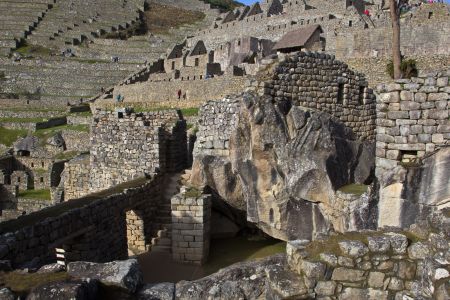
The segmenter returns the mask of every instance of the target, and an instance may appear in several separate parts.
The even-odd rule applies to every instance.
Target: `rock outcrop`
[[[373,152],[373,143],[359,141],[349,128],[337,119],[324,112],[315,111],[285,103],[274,103],[270,98],[257,96],[251,93],[245,93],[232,100],[226,100],[234,107],[239,103],[236,122],[227,142],[228,149],[219,151],[211,149],[204,154],[199,151],[194,160],[191,183],[198,186],[205,185],[209,187],[233,207],[247,211],[247,220],[255,223],[268,234],[283,240],[300,239],[312,239],[318,234],[328,232],[332,229],[340,231],[353,230],[370,227],[372,222],[355,222],[353,214],[371,206],[370,202],[372,198],[367,195],[344,203],[336,195],[336,190],[345,185],[352,183],[370,183],[374,169]],[[210,127],[205,121],[200,128],[199,137],[200,142]],[[214,120],[216,116],[208,111],[200,111]],[[212,124],[224,122],[216,119]]]

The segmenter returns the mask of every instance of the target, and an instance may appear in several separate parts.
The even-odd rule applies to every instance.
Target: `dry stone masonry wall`
[[[88,203],[85,199],[72,200],[85,204],[77,206],[74,201],[75,208],[67,208],[65,203],[59,204],[61,209],[66,212],[56,216],[42,217],[41,215],[21,217],[25,223],[19,223],[15,220],[6,225],[12,228],[9,233],[4,233],[4,227],[0,240],[0,259],[10,260],[14,266],[36,259],[39,264],[53,262],[56,258],[53,248],[63,248],[66,252],[66,261],[76,261],[81,260],[103,262],[127,258],[127,228],[127,223],[132,224],[127,221],[126,211],[133,210],[141,217],[146,228],[145,233],[145,242],[149,245],[151,238],[151,228],[156,218],[157,208],[160,201],[162,176],[157,175],[140,186],[128,189],[120,193],[112,194],[96,200],[90,198]],[[24,220],[30,217],[35,219],[31,226],[25,224],[32,224]]]
[[[319,299],[439,299],[446,299],[446,283],[449,277],[448,260],[442,259],[448,251],[449,246],[444,232],[436,233],[421,230],[425,236],[414,242],[409,239],[404,234],[393,232],[379,233],[356,239],[345,239],[345,237],[323,241],[329,245],[324,247],[330,249],[330,244],[337,244],[334,253],[317,249],[318,253],[312,253],[307,241],[290,241],[287,246],[287,252],[288,264],[291,270],[305,277],[305,283],[310,295],[314,295]]]
[[[172,216],[172,256],[175,261],[186,263],[203,264],[208,258],[210,238],[211,206],[211,195],[202,195],[197,191],[200,194],[196,195],[191,191],[187,191],[185,186],[179,194],[175,195],[171,200]]]
[[[335,60],[334,56],[320,53],[299,52],[292,55],[282,57],[272,73],[270,66],[276,62],[276,58],[263,60],[260,76],[272,77],[268,79],[263,79],[251,84],[255,87],[259,87],[260,94],[270,97],[281,105],[294,105],[325,112],[337,118],[353,131],[360,140],[373,140],[375,136],[376,105],[373,91],[369,88],[364,75],[351,71],[347,65],[339,61]],[[268,69],[267,74],[263,73]],[[290,102],[287,104],[282,102]]]
[[[408,80],[399,80],[391,84],[382,84],[377,87],[377,128],[376,161],[378,170],[392,168],[399,162],[409,163],[434,151],[441,147],[449,144],[450,136],[449,106],[450,96],[449,71],[442,73],[432,73]]]
[[[187,151],[168,151],[168,138],[170,134],[175,137],[185,135],[186,125],[175,110],[143,113],[108,112],[100,113],[95,117],[91,135],[91,149],[90,164],[91,168],[90,181],[90,191],[100,190],[148,174],[152,174],[159,170],[166,171],[166,152],[183,156]],[[172,143],[172,147],[185,147],[186,143],[182,144]],[[184,157],[171,157],[170,159],[182,159]]]
[[[194,148],[194,156],[199,154],[223,156],[228,156],[229,146],[229,141],[231,134],[236,127],[239,107],[239,99],[226,98],[222,100],[209,101],[200,108],[199,114],[197,139]]]

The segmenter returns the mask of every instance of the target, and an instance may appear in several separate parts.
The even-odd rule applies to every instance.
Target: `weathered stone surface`
[[[366,254],[369,250],[367,246],[363,243],[359,241],[342,241],[338,243],[340,248],[343,253],[352,257],[360,257]]]
[[[411,259],[424,259],[429,255],[430,251],[430,249],[428,245],[422,242],[417,242],[408,247],[408,254]]]
[[[115,261],[108,263],[100,264],[102,263],[80,262],[69,263],[67,269],[68,274],[76,278],[89,278],[99,280],[102,284],[114,286],[124,289],[133,293],[142,285],[143,276],[136,258],[123,261]]]
[[[389,292],[380,290],[372,289],[367,289],[353,288],[349,287],[344,289],[341,295],[339,295],[338,299],[341,300],[353,300],[357,299],[372,300],[387,300],[388,298],[388,293]]]
[[[385,274],[381,272],[370,272],[368,278],[368,285],[371,287],[375,288],[379,288],[383,287],[384,280],[385,278]]]
[[[85,281],[79,281],[61,282],[46,284],[38,287],[32,290],[29,294],[26,299],[29,300],[69,299],[80,300],[93,300],[97,299],[98,295],[98,283],[93,280],[89,280]]]
[[[316,286],[315,291],[317,295],[322,296],[333,296],[335,293],[337,285],[334,281],[319,281]]]
[[[339,268],[334,269],[332,276],[332,280],[348,282],[357,282],[361,281],[365,279],[364,272],[364,271],[359,270],[355,269],[351,269],[342,267],[337,267]]]
[[[226,268],[222,269],[216,273],[198,280],[188,282],[184,281],[178,282],[175,289],[176,299],[184,300],[197,299],[206,299],[209,297],[217,299],[264,299],[266,294],[266,290],[267,270],[276,265],[286,266],[286,259],[285,255],[276,255],[259,261],[238,263]]]
[[[16,298],[13,292],[8,288],[1,288],[0,291],[0,299],[3,300],[15,300]]]
[[[383,253],[388,251],[390,248],[390,240],[388,237],[384,236],[377,236],[373,237],[368,237],[368,246],[370,251],[373,252],[379,252]]]
[[[191,182],[195,186],[209,186],[223,199],[236,208],[246,210],[248,219],[270,235],[284,240],[311,239],[318,233],[327,233],[332,225],[337,231],[356,230],[361,227],[370,227],[373,222],[365,220],[374,216],[368,211],[373,207],[367,204],[373,199],[367,196],[354,201],[350,210],[347,203],[336,204],[335,190],[355,179],[358,183],[370,182],[373,171],[373,145],[356,141],[350,130],[325,113],[305,110],[300,107],[290,109],[287,113],[267,97],[258,97],[252,94],[237,95],[237,99],[253,97],[251,109],[240,104],[235,128],[230,134],[229,156],[209,155],[207,151],[194,157]],[[254,127],[253,110],[258,108],[264,112],[264,123]]]
[[[175,283],[158,283],[156,284],[146,284],[138,291],[136,296],[138,300],[171,300],[175,299]]]

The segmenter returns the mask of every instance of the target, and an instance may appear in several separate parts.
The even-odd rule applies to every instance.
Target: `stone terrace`
[[[53,5],[56,0],[22,0],[18,1],[14,0],[0,0],[0,56],[5,56],[9,54],[11,50],[16,48],[19,40],[27,37],[42,19],[44,16]]]
[[[26,40],[52,48],[65,48],[69,47],[77,54],[75,58],[50,57],[39,55],[34,59],[23,59],[19,62],[13,62],[9,60],[0,58],[0,73],[5,73],[4,81],[0,87],[0,98],[14,98],[18,96],[21,100],[32,97],[44,100],[40,102],[30,102],[29,107],[64,107],[69,103],[78,102],[80,98],[86,99],[99,95],[102,87],[106,90],[110,89],[119,82],[127,82],[126,78],[135,78],[132,82],[144,78],[149,67],[142,64],[146,61],[150,63],[157,59],[176,43],[211,23],[218,15],[218,11],[197,0],[187,0],[182,3],[178,1],[168,3],[189,10],[202,10],[206,16],[203,20],[194,24],[187,24],[177,28],[172,28],[167,33],[155,35],[151,33],[139,36],[134,36],[126,40],[95,38],[96,34],[85,36],[91,40],[87,45],[80,47],[72,45],[67,46],[65,42],[74,43],[65,39],[69,36],[82,35],[81,28],[90,27],[100,22],[85,23],[79,20],[79,26],[67,31],[66,29],[49,39],[51,32],[43,28],[51,28],[50,24],[64,24],[61,20],[71,19],[70,14],[64,19],[57,12],[62,13],[70,9],[65,1],[58,2],[51,14],[46,15],[45,22]],[[134,14],[140,6],[129,2],[122,10],[132,10]],[[112,56],[116,56],[120,59],[118,63],[109,62]],[[120,0],[108,5],[121,7]],[[87,17],[88,12],[83,10],[86,15],[80,15],[79,18]],[[74,12],[78,9],[81,4],[75,4]],[[17,105],[21,106],[24,101],[17,101]],[[116,30],[127,26],[116,26]],[[116,21],[114,16],[109,16],[111,20]],[[103,1],[96,3],[101,7]],[[100,13],[101,17],[106,17],[106,14]],[[156,1],[166,5],[164,1]],[[12,105],[14,101],[6,101]]]
[[[90,1],[88,6],[84,1],[79,1],[59,0],[49,12],[29,38],[30,43],[47,46],[59,46],[62,44],[78,44],[86,39],[90,39],[105,33],[115,31],[123,28],[127,28],[139,20],[139,12],[136,3],[123,0],[100,0]]]

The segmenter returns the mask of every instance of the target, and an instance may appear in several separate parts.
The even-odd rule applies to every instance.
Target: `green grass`
[[[28,273],[10,272],[8,273],[0,272],[0,286],[5,286],[9,288],[14,292],[20,294],[26,294],[30,292],[33,288],[41,285],[54,282],[63,281],[69,279],[69,275],[65,272],[49,273]]]
[[[45,122],[49,120],[46,118],[38,118],[40,117],[34,118],[20,118],[7,117],[3,118],[0,118],[0,122],[4,122],[19,123],[32,123]]]
[[[52,50],[42,46],[38,45],[32,45],[24,44],[15,50],[15,52],[17,52],[25,56],[31,55],[33,56],[34,55],[49,56],[52,52]]]
[[[12,107],[14,108],[10,108],[2,109],[6,111],[17,112],[55,112],[53,111],[62,112],[66,110],[60,108],[44,109],[36,108],[18,107]]]
[[[187,108],[181,109],[181,111],[184,117],[197,116],[199,111],[199,108],[197,107],[193,107],[195,108]]]
[[[58,153],[54,158],[58,160],[69,160],[81,154],[79,151],[66,151],[64,152]]]
[[[18,195],[18,196],[22,198],[26,198],[40,200],[51,200],[51,194],[49,189],[43,189],[41,190],[30,190],[20,191]]]
[[[149,112],[167,110],[172,110],[177,109],[166,106],[150,107],[144,107],[136,106],[138,107],[133,107],[135,112]],[[186,108],[180,109],[184,117],[195,116],[197,116],[198,115],[199,109],[198,107],[192,107],[190,108]]]
[[[23,129],[7,129],[3,127],[0,127],[0,144],[10,147],[17,139],[21,137],[25,137],[27,134],[27,130]]]
[[[338,189],[338,191],[349,194],[361,195],[368,191],[368,185],[358,184],[349,184]]]
[[[92,112],[90,111],[85,111],[83,112],[78,112],[70,113],[71,116],[89,117],[91,117],[92,116]]]
[[[62,131],[63,130],[71,130],[83,132],[89,132],[89,125],[69,125],[65,125],[57,126],[45,129],[39,129],[35,131],[32,135],[33,135],[39,138],[40,140],[41,145],[44,145],[49,138]]]
[[[203,192],[194,187],[190,187],[186,190],[185,197],[190,198],[197,198],[201,196]]]

